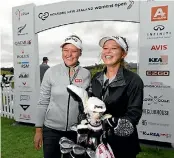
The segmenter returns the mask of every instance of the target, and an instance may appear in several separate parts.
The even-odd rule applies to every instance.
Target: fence
[[[14,118],[14,114],[13,105],[14,107],[13,103],[14,97],[13,88],[10,86],[3,86],[1,89],[1,104],[2,102],[1,107],[1,116],[4,117],[13,119]]]

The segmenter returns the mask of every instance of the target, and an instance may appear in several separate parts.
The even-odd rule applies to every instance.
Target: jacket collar
[[[69,72],[70,67],[68,66],[64,63],[61,64],[64,69]],[[79,70],[80,66],[80,62],[78,62],[74,68],[73,67],[74,71],[77,71],[78,68]]]
[[[115,78],[113,80],[109,85],[111,87],[115,87],[122,86],[126,85],[126,84],[123,72],[124,70],[124,68],[122,67],[120,67]],[[102,85],[103,85],[104,79],[104,74],[106,73],[107,69],[106,67],[96,78],[100,83]]]

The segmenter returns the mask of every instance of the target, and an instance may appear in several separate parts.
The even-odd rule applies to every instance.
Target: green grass
[[[1,142],[2,140],[1,145],[2,145],[1,150],[2,158],[43,158],[42,150],[38,151],[35,150],[33,145],[34,127],[28,126],[12,126],[12,125],[14,122],[14,120],[7,119],[5,118],[1,118],[1,123],[2,127],[1,132],[2,135]],[[138,158],[174,158],[174,150],[153,148],[142,146],[142,147],[143,152],[136,157]]]
[[[1,128],[2,126],[1,133],[1,154],[2,154],[1,157],[4,158],[43,158],[43,156],[42,151],[36,151],[34,148],[33,142],[34,132],[34,127],[28,126],[12,126],[12,125],[14,121],[9,119],[1,118]]]

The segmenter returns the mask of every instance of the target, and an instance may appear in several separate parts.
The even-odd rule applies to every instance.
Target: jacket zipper
[[[68,97],[68,101],[67,114],[67,119],[66,130],[67,132],[68,125],[69,115],[69,111],[70,97],[70,93]],[[71,85],[70,71],[70,67],[69,69],[69,81]]]

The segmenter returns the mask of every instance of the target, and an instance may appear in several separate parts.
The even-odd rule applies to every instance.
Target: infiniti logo
[[[153,28],[155,31],[161,31],[165,29],[166,28],[162,25],[158,25]]]
[[[47,12],[43,12],[45,13],[39,13],[38,17],[44,21],[44,19],[45,21],[47,17],[48,19],[49,13]]]

